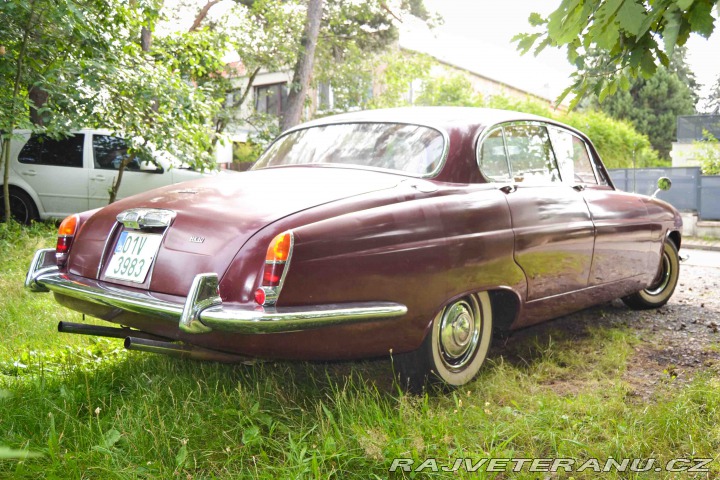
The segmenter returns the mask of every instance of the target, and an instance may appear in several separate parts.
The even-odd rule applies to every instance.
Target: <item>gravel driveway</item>
[[[720,371],[720,252],[685,249],[680,253],[691,257],[682,263],[679,283],[673,296],[667,305],[657,310],[637,311],[631,310],[618,300],[591,308],[565,317],[517,332],[502,346],[497,346],[494,355],[513,356],[514,337],[553,335],[552,331],[560,330],[574,336],[585,336],[589,326],[610,326],[623,325],[636,330],[640,341],[635,347],[635,356],[629,362],[624,377],[632,390],[629,394],[645,399],[649,398],[659,384],[671,380],[678,383],[687,383],[698,371],[711,369]]]

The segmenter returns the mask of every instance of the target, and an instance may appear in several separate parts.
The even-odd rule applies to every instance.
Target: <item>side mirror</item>
[[[657,190],[653,193],[652,197],[654,198],[658,195],[660,191],[666,191],[670,190],[672,183],[672,181],[667,177],[660,177],[657,182]]]

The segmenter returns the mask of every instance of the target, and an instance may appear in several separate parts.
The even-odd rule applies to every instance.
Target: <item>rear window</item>
[[[351,123],[313,127],[295,131],[276,140],[253,166],[254,170],[269,167],[295,165],[330,164],[345,165],[354,165],[399,171],[418,176],[426,176],[435,173],[442,163],[445,146],[445,139],[439,131],[424,126],[388,123]]]

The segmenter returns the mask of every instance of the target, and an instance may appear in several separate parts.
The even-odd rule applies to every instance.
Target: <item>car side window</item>
[[[66,167],[83,168],[83,149],[84,135],[74,135],[63,139],[55,140],[43,135],[32,135],[21,150],[18,156],[18,162],[25,164],[44,165]]]
[[[121,164],[128,156],[128,148],[126,143],[122,138],[106,135],[93,135],[93,142],[94,164],[96,169],[118,170]],[[140,160],[135,156],[126,166],[126,170],[135,171],[140,171]]]
[[[479,153],[480,169],[486,177],[493,181],[502,182],[506,182],[511,180],[511,176],[505,148],[502,129],[497,129],[489,134],[483,141]]]
[[[576,135],[566,130],[555,128],[550,128],[549,130],[555,154],[557,158],[563,180],[570,183],[599,184],[594,172],[586,143]]]
[[[504,127],[509,162],[514,182],[521,183],[555,183],[561,181],[560,173],[555,160],[547,130],[544,126],[532,124],[518,124]]]

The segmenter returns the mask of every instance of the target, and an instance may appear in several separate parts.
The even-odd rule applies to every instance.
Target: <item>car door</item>
[[[500,190],[504,192],[509,206],[514,237],[514,259],[523,270],[527,279],[527,302],[578,290],[587,287],[592,261],[594,229],[588,208],[581,193],[562,181],[552,148],[546,125],[534,122],[505,124],[487,135],[480,148],[480,166],[485,176],[492,181],[501,182]]]
[[[89,184],[90,200],[90,208],[99,208],[107,205],[109,201],[109,192],[117,177],[120,164],[128,154],[128,146],[122,138],[97,133],[92,135],[92,146],[93,158]],[[161,167],[151,166],[147,169],[141,169],[141,162],[136,156],[126,167],[123,174],[117,199],[123,198],[172,183],[172,176]]]
[[[84,164],[85,134],[79,133],[65,138],[53,139],[43,135],[32,134],[19,152],[13,167],[36,193],[44,211],[50,216],[60,218],[78,212],[88,210],[88,172]]]
[[[589,282],[590,286],[612,283],[646,273],[657,265],[661,242],[659,226],[648,221],[647,209],[642,199],[635,195],[614,190],[593,160],[592,149],[586,141],[570,131],[557,127],[551,127],[550,132],[563,176],[575,182],[577,188],[581,190],[590,211],[596,232],[594,255]]]

